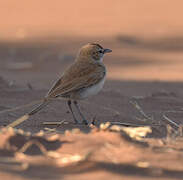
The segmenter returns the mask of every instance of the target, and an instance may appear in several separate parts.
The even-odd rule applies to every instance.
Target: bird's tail
[[[48,105],[49,101],[47,100],[43,100],[43,102],[38,106],[29,112],[28,115],[30,116],[35,114],[43,108]]]
[[[0,114],[7,113],[7,112],[11,112],[21,109],[32,106],[36,104],[38,104],[44,101],[42,100],[44,99],[40,99],[40,100],[33,101],[30,103],[19,106],[18,106],[14,108],[7,109],[0,111]]]
[[[26,120],[32,115],[38,112],[39,111],[49,103],[50,101],[46,99],[42,100],[42,103],[38,106],[28,113],[24,115],[17,119],[13,122],[6,126],[9,127],[14,127],[18,125]]]

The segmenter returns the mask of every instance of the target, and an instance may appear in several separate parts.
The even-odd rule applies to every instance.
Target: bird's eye
[[[101,50],[97,51],[100,53],[103,53],[103,51]]]

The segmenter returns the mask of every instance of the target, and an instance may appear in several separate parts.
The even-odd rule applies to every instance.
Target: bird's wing
[[[62,83],[62,77],[60,78],[56,81],[48,92],[45,97],[49,97],[50,94]]]
[[[99,64],[83,64],[75,63],[69,67],[63,75],[54,85],[50,90],[47,95],[46,97],[48,97],[52,98],[58,96],[59,96],[70,93],[77,90],[89,87],[99,82],[104,78],[105,74],[105,68],[103,65]]]

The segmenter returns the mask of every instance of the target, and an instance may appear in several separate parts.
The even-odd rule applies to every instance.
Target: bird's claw
[[[88,124],[87,120],[83,120],[82,123],[83,124],[88,125],[89,123]]]

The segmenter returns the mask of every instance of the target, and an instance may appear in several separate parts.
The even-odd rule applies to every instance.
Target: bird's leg
[[[72,114],[74,120],[77,125],[79,123],[75,116],[71,106],[71,100],[68,100],[67,102],[70,110]]]
[[[80,108],[77,102],[78,101],[73,101],[75,106],[83,120],[82,122],[83,124],[88,125],[88,121],[86,120],[84,116],[81,112]]]

